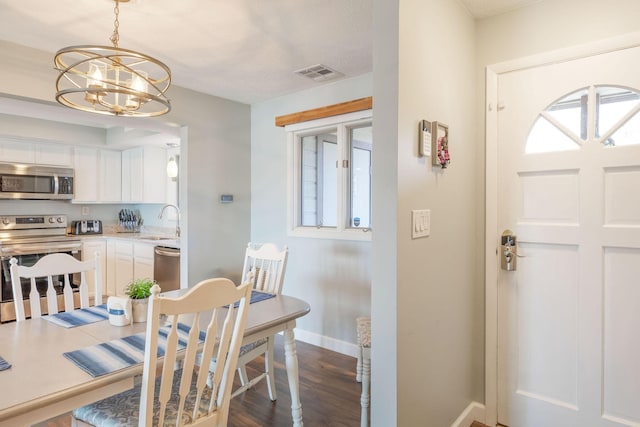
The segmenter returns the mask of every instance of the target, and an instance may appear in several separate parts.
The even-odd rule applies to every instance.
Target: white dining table
[[[63,353],[91,346],[144,331],[146,323],[137,323],[123,327],[113,326],[106,320],[72,328],[64,328],[41,318],[0,324],[0,355],[13,366],[8,370],[0,371],[0,427],[28,426],[68,412],[78,407],[126,390],[133,387],[135,376],[142,373],[142,364],[94,378],[65,357]],[[305,315],[311,310],[309,304],[299,299],[283,295],[250,304],[243,343],[247,343],[282,332],[284,336],[285,363],[290,391],[293,427],[303,427],[302,410],[299,392],[298,365],[294,334],[296,319]],[[167,292],[167,295],[178,294],[185,290]]]

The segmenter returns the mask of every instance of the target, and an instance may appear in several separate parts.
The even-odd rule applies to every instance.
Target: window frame
[[[372,237],[372,228],[356,228],[350,227],[351,222],[347,217],[350,211],[351,197],[350,189],[351,169],[350,146],[347,142],[350,129],[368,124],[373,125],[372,110],[368,109],[344,114],[307,121],[284,126],[287,136],[287,226],[288,236],[299,237],[345,240],[370,241]],[[336,227],[314,226],[300,226],[302,213],[301,186],[302,167],[300,139],[305,136],[331,131],[336,130],[338,149],[338,168],[336,188],[337,222]]]

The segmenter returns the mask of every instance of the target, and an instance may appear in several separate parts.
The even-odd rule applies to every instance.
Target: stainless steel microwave
[[[72,168],[59,167],[53,166],[0,163],[0,199],[72,199],[74,194],[74,172]]]

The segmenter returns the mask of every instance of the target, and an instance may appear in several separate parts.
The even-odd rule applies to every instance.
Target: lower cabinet
[[[154,244],[133,242],[119,239],[109,239],[107,243],[108,273],[108,287],[111,295],[124,295],[124,291],[127,286],[132,280],[140,278],[148,278],[153,279],[154,265]]]
[[[134,243],[134,279],[145,278],[154,279],[154,245],[145,243]]]
[[[97,254],[98,252],[101,266],[103,303],[106,302],[105,296],[114,294],[108,289],[107,276],[107,242],[103,239],[85,239],[82,243],[82,249],[81,256],[82,260],[90,260],[95,259],[96,252]],[[85,277],[90,291],[90,296],[93,296],[94,292],[93,292],[95,283],[94,276],[90,274]]]

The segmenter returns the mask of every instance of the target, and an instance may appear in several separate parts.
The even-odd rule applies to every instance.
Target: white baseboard
[[[296,328],[294,331],[295,339],[310,344],[314,345],[346,355],[354,357],[357,357],[358,351],[358,345],[339,340]]]
[[[471,402],[465,409],[462,413],[450,427],[470,427],[473,421],[485,422],[485,406],[477,402]]]

